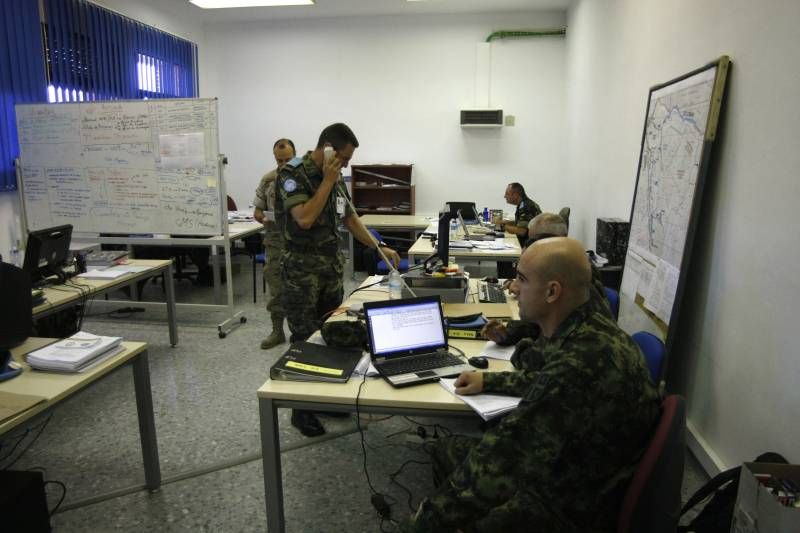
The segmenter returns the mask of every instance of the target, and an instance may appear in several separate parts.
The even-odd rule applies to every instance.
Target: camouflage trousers
[[[438,488],[466,458],[469,452],[480,440],[479,438],[460,435],[452,435],[452,436],[441,438],[425,446],[425,451],[430,455],[432,462],[432,469],[434,485]]]
[[[306,339],[322,325],[326,314],[340,306],[343,298],[343,288],[342,281],[344,262],[342,254],[338,252],[334,255],[287,250],[281,258],[281,273],[283,282],[282,301],[291,334],[291,342]]]
[[[283,281],[281,275],[281,268],[280,261],[285,249],[284,242],[282,238],[279,234],[273,235],[268,232],[265,236],[264,243],[266,254],[266,258],[263,272],[264,278],[269,288],[269,298],[267,302],[266,308],[273,319],[281,318],[282,320],[285,315],[283,308],[282,301]]]

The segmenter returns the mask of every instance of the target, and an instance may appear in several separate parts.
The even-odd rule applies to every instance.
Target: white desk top
[[[360,217],[361,221],[366,227],[377,229],[408,229],[425,230],[431,223],[431,216],[419,215],[366,214]]]
[[[469,407],[456,397],[442,388],[438,383],[433,383],[398,389],[394,388],[381,378],[366,378],[359,400],[359,405],[372,406],[387,406],[423,409],[470,411]],[[258,390],[257,395],[262,398],[353,405],[362,377],[354,376],[345,384],[282,381],[269,379]],[[448,339],[449,344],[462,350],[467,357],[480,353],[486,341],[455,339]],[[348,298],[343,307],[356,303],[386,299],[388,292],[366,291],[358,291]],[[445,316],[449,311],[461,315],[466,310],[477,311],[482,304],[445,304]],[[510,362],[490,359],[489,371],[512,370]],[[509,305],[509,313],[513,319],[518,317],[516,302],[509,298],[509,304],[487,304],[491,306]],[[333,319],[343,319],[341,314]]]
[[[503,241],[509,248],[497,250],[473,248],[459,248],[449,247],[448,255],[453,257],[500,259],[515,259],[520,257],[522,251],[516,235],[506,234]],[[408,251],[409,256],[427,256],[433,254],[434,250],[430,239],[421,236]]]
[[[145,266],[150,267],[145,272],[129,273],[112,280],[106,280],[79,278],[74,278],[69,282],[81,287],[62,285],[57,285],[44,288],[45,302],[33,308],[34,317],[51,308],[79,299],[88,293],[89,295],[118,286],[122,286],[133,279],[151,275],[155,271],[165,268],[171,264],[171,260],[130,259],[127,264],[138,266]]]
[[[22,365],[24,369],[21,375],[4,382],[0,382],[0,392],[15,394],[23,394],[45,397],[44,401],[0,423],[0,434],[3,434],[48,408],[123,364],[146,349],[148,344],[139,342],[123,342],[124,351],[102,362],[82,373],[61,373],[34,371],[25,363],[23,355],[58,340],[58,339],[31,337],[23,344],[11,350],[13,359]]]

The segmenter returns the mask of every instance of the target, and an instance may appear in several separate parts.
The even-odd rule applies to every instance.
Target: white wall
[[[564,38],[495,41],[492,45],[491,101],[516,117],[516,126],[489,131],[462,130],[459,125],[459,109],[474,105],[477,46],[495,29],[563,27],[565,13],[464,15],[413,17],[371,17],[210,25],[206,30],[206,49],[201,67],[206,76],[201,96],[219,96],[221,151],[230,158],[226,174],[229,193],[241,208],[249,204],[261,174],[275,166],[270,147],[278,137],[292,137],[300,153],[315,146],[321,128],[339,120],[351,126],[362,144],[351,163],[413,162],[417,213],[435,213],[446,200],[476,200],[481,207],[504,207],[503,192],[508,181],[521,181],[544,208],[557,209],[563,205],[562,181],[563,165]]]
[[[800,108],[795,104],[800,78],[798,59],[800,4],[793,0],[720,0],[660,2],[655,0],[583,1],[575,3],[569,12],[567,50],[568,196],[575,199],[574,221],[580,237],[593,240],[595,219],[599,216],[629,217],[648,88],[682,74],[727,53],[733,60],[721,132],[716,147],[716,161],[708,184],[681,327],[668,382],[687,395],[693,436],[707,444],[703,459],[708,470],[753,459],[760,451],[775,450],[797,462],[800,437],[800,361],[794,339],[797,322],[794,311],[800,292],[800,279],[795,268],[800,262],[796,231],[800,217],[797,207],[800,197],[798,131]]]

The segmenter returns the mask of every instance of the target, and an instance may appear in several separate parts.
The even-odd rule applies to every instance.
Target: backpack
[[[691,496],[681,510],[680,517],[711,495],[714,494],[697,516],[687,525],[678,527],[677,532],[712,533],[729,533],[731,526],[737,496],[741,466],[739,466],[722,472],[707,482]],[[776,453],[768,452],[758,456],[754,462],[769,463],[789,463],[784,457]]]

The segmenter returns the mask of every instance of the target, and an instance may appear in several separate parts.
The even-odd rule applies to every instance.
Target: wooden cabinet
[[[415,210],[414,201],[414,187],[411,183],[412,165],[390,164],[377,164],[373,165],[355,165],[351,166],[352,174],[352,199],[359,215],[368,214],[401,214],[405,215],[414,214]]]

